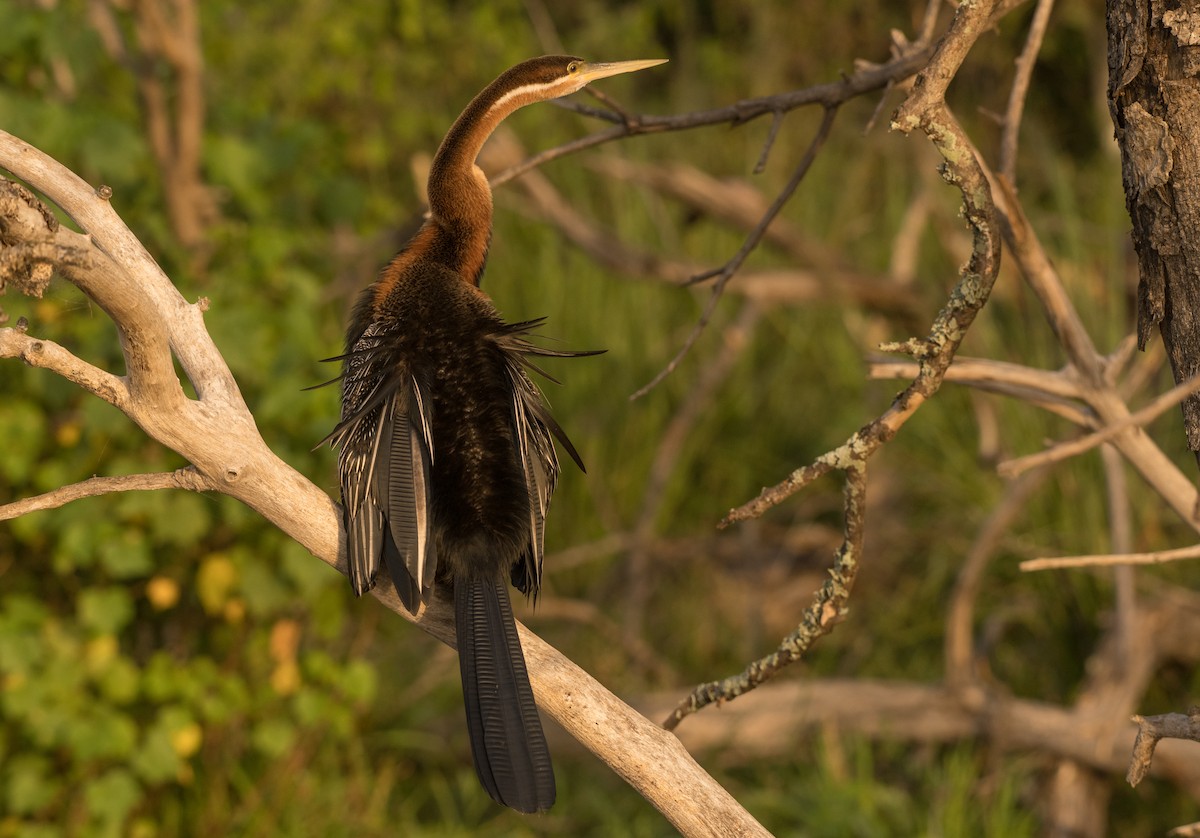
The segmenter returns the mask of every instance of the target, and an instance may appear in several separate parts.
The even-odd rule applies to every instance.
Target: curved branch
[[[194,467],[187,466],[173,472],[105,477],[96,477],[33,497],[0,506],[0,520],[10,520],[30,513],[58,508],[76,500],[119,492],[170,489],[184,489],[194,491],[208,491],[216,488],[211,481],[199,473]]]
[[[847,472],[844,507],[844,541],[828,580],[805,613],[802,623],[773,654],[753,663],[740,675],[699,686],[679,705],[665,723],[669,729],[707,704],[732,698],[755,688],[800,656],[836,623],[849,597],[861,551],[861,530],[865,509],[865,468],[868,461],[940,386],[966,333],[988,298],[999,271],[1000,248],[988,180],[972,144],[943,101],[944,90],[972,44],[984,30],[996,2],[961,3],[948,32],[892,123],[904,132],[919,126],[943,156],[942,178],[962,191],[964,214],[973,231],[973,250],[958,282],[924,340],[909,340],[902,345],[920,362],[918,375],[886,412],[851,436],[848,440],[724,517],[719,526],[756,517],[834,468]]]
[[[619,124],[579,139],[534,155],[522,162],[506,169],[490,179],[493,189],[550,161],[619,139],[637,135],[688,130],[699,127],[725,124],[737,126],[766,115],[782,114],[800,107],[819,104],[827,108],[834,108],[862,94],[882,89],[893,83],[909,77],[921,70],[933,52],[933,47],[926,46],[879,65],[866,65],[853,74],[837,81],[775,95],[745,99],[723,107],[669,116],[634,114],[621,115],[591,110],[589,114]]]
[[[845,465],[846,484],[844,490],[845,538],[836,555],[829,577],[814,595],[812,602],[804,612],[799,626],[785,638],[774,652],[750,664],[738,675],[700,685],[679,703],[663,723],[664,728],[671,731],[686,717],[713,703],[730,700],[754,690],[788,665],[802,657],[819,638],[829,633],[840,620],[856,579],[862,556],[862,547],[865,534],[866,492],[866,465],[864,461],[856,461]]]
[[[684,344],[663,370],[648,383],[631,395],[630,400],[636,400],[650,391],[675,370],[706,328],[729,282],[760,243],[770,225],[791,198],[807,173],[828,136],[837,112],[835,107],[826,108],[823,119],[806,151],[789,180],[737,252],[720,268],[703,272],[690,278],[684,285],[691,285],[716,277],[716,281],[703,311]]]
[[[31,366],[46,369],[56,373],[128,414],[130,396],[126,381],[80,359],[55,342],[38,339],[28,335],[20,328],[5,327],[0,329],[0,358],[18,358]]]
[[[1001,477],[1011,478],[1038,466],[1063,460],[1078,455],[1098,446],[1133,427],[1140,427],[1148,424],[1195,392],[1200,391],[1200,375],[1179,384],[1157,397],[1144,407],[1086,436],[1060,443],[1042,452],[1002,462],[996,468]]]
[[[188,304],[99,192],[51,158],[9,134],[0,131],[0,166],[25,180],[65,210],[86,233],[99,257],[96,269],[65,274],[112,316],[120,331],[129,375],[116,381],[128,386],[128,395],[118,406],[153,437],[190,461],[204,486],[240,499],[318,557],[344,574],[340,510],[324,492],[280,459],[263,442],[232,375],[203,325],[202,311],[208,304]],[[702,836],[768,834],[715,780],[701,769],[673,736],[630,709],[569,660],[521,625],[520,629],[531,682],[540,706],[630,783],[684,834]],[[381,603],[444,642],[454,642],[453,611],[446,602],[435,602],[417,618],[407,613],[386,580],[371,592]],[[197,400],[186,399],[174,375],[173,352],[196,388]]]

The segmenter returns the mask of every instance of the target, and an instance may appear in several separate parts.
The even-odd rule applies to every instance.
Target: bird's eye
[[[579,69],[579,62],[573,61],[568,64],[567,71],[570,75],[576,73]]]

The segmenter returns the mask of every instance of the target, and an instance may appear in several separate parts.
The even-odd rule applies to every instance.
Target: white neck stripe
[[[556,79],[555,81],[527,84],[507,92],[496,100],[489,109],[489,113],[501,108],[514,99],[529,97],[540,100],[542,97],[536,94],[550,90],[562,85],[563,79]],[[564,89],[564,94],[570,90]]]

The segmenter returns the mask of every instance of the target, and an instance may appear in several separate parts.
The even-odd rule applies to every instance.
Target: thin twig
[[[748,301],[734,322],[725,329],[723,346],[718,356],[707,365],[664,431],[654,457],[639,506],[640,512],[633,529],[633,543],[628,555],[627,568],[629,582],[623,629],[627,642],[641,635],[645,612],[653,586],[649,581],[651,545],[657,519],[664,503],[670,479],[679,464],[684,445],[697,422],[711,411],[716,395],[735,369],[737,361],[751,344],[749,338],[761,317],[762,308]]]
[[[1050,469],[1040,469],[1028,473],[1008,484],[1000,501],[995,506],[979,530],[960,569],[947,611],[944,644],[945,679],[947,686],[961,695],[968,689],[978,684],[979,678],[975,665],[975,607],[988,563],[995,554],[1002,538],[1033,495],[1043,485]]]
[[[836,555],[827,580],[816,593],[797,628],[785,638],[774,652],[750,664],[738,675],[698,686],[677,706],[662,725],[671,731],[686,717],[713,703],[733,699],[754,689],[792,662],[799,659],[819,638],[830,632],[841,619],[860,566],[865,525],[866,503],[866,463],[859,461],[847,465],[845,469],[844,505],[845,511],[844,540]]]
[[[1044,451],[1000,463],[996,470],[1003,477],[1012,478],[1034,467],[1063,460],[1085,452],[1109,440],[1133,427],[1148,424],[1195,392],[1200,391],[1200,375],[1177,385],[1154,399],[1144,407],[1097,431],[1079,438],[1060,443]]]
[[[148,491],[166,489],[184,489],[194,491],[208,491],[217,488],[192,465],[171,472],[102,477],[94,477],[81,482],[65,486],[40,495],[6,504],[0,506],[0,520],[10,520],[34,512],[56,509],[76,500],[127,491]]]
[[[1200,558],[1200,544],[1188,547],[1156,552],[1082,555],[1065,557],[1044,557],[1020,562],[1019,569],[1024,572],[1031,572],[1054,569],[1093,567],[1110,567],[1126,565],[1151,565]]]
[[[585,92],[606,106],[612,114],[616,115],[622,125],[632,125],[636,123],[638,116],[633,113],[619,103],[613,97],[596,87],[590,86],[585,88]]]
[[[933,53],[932,45],[882,64],[869,66],[840,80],[771,96],[748,98],[720,108],[664,116],[644,114],[632,115],[631,120],[536,154],[492,177],[489,181],[494,188],[550,161],[629,136],[687,130],[699,127],[726,124],[737,126],[766,115],[785,112],[809,105],[821,105],[827,108],[835,108],[862,94],[883,88],[891,82],[912,76],[923,68]],[[604,110],[588,114],[611,122],[618,122],[619,118]],[[586,107],[575,103],[566,105],[569,109],[578,110]]]
[[[630,397],[631,401],[645,395],[675,370],[707,326],[728,283],[762,240],[768,227],[791,198],[807,173],[828,136],[836,115],[836,108],[826,108],[822,122],[792,176],[734,256],[720,268],[698,274],[687,281],[686,286],[718,277],[704,310],[682,347],[662,371]]]
[[[753,170],[753,174],[760,174],[765,170],[770,153],[774,145],[783,122],[783,113],[779,112],[774,114],[769,131],[758,160]]]
[[[734,256],[721,267],[700,273],[687,281],[685,285],[697,284],[716,277],[718,286],[723,286],[731,278],[760,243],[767,229],[790,199],[808,172],[828,137],[837,114],[837,108],[826,108],[822,121],[791,177],[772,203]]]
[[[940,11],[946,0],[927,0],[926,6],[918,39],[918,43],[923,44],[927,44],[931,41],[936,30],[936,26]]]
[[[494,188],[550,161],[609,142],[635,135],[687,130],[699,127],[724,124],[737,126],[765,115],[815,104],[836,107],[863,94],[884,88],[911,77],[923,69],[940,44],[931,43],[924,31],[918,47],[881,64],[864,64],[854,73],[840,80],[771,96],[750,98],[719,108],[665,116],[642,114],[633,115],[630,123],[619,125],[539,153],[497,174],[489,181]],[[991,5],[987,26],[993,25],[1026,0],[1004,0]],[[609,112],[598,111],[593,116],[616,123],[620,119]],[[932,30],[936,23],[936,12],[926,15],[924,26]]]
[[[1022,52],[1016,60],[1014,78],[1003,121],[1003,128],[1000,146],[998,172],[1016,186],[1016,163],[1019,134],[1023,111],[1033,71],[1047,28],[1055,0],[1039,0],[1037,5]]]

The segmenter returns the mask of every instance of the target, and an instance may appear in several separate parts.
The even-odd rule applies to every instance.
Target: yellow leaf
[[[196,578],[197,594],[205,611],[212,615],[221,614],[238,580],[238,572],[236,566],[223,554],[213,554],[203,560],[197,572]]]
[[[155,576],[148,581],[145,592],[147,598],[155,610],[164,611],[174,607],[178,602],[180,594],[180,586],[175,580],[164,576]]]
[[[172,747],[178,756],[184,759],[188,759],[198,751],[203,741],[203,731],[199,724],[192,722],[172,732],[170,738]]]
[[[275,668],[270,677],[271,687],[280,695],[289,695],[295,692],[301,684],[301,678],[299,666],[295,661],[289,661],[280,664]]]

